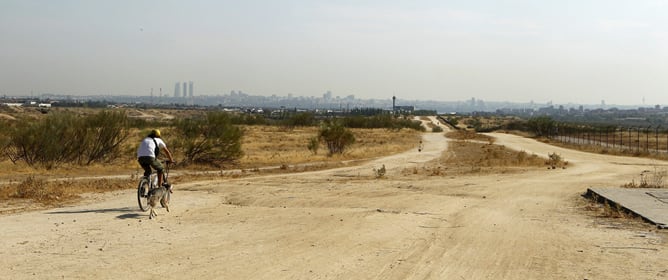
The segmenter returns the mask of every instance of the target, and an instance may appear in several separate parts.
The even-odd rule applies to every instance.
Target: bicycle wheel
[[[137,191],[137,194],[138,204],[141,211],[147,211],[148,209],[148,195],[150,184],[148,180],[144,178],[144,179],[140,180]]]

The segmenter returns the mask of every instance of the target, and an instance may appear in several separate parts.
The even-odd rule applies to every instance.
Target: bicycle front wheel
[[[137,191],[137,198],[139,207],[141,211],[147,211],[148,209],[148,194],[150,186],[150,184],[148,180],[144,178],[144,179],[140,180]]]

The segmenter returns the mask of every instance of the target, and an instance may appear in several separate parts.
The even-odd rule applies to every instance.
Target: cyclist
[[[174,162],[172,155],[165,143],[161,138],[160,130],[155,129],[150,132],[148,136],[141,141],[137,153],[139,163],[144,170],[144,176],[150,176],[151,172],[152,172],[151,167],[157,171],[158,176],[158,186],[163,186],[163,167],[158,158],[159,154],[163,149],[169,160],[169,162]],[[165,181],[164,186],[171,190],[170,186]]]

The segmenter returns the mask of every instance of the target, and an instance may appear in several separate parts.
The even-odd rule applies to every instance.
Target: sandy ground
[[[668,234],[638,222],[600,217],[585,209],[586,201],[579,196],[589,187],[615,187],[628,182],[642,171],[666,163],[649,160],[588,154],[559,148],[509,134],[492,134],[499,144],[541,155],[556,151],[572,164],[568,169],[536,169],[507,174],[429,176],[425,174],[406,174],[403,170],[426,165],[448,147],[443,134],[425,133],[423,151],[414,150],[357,166],[324,171],[177,184],[170,213],[158,208],[158,219],[149,220],[147,213],[138,211],[135,194],[132,190],[88,197],[87,203],[78,206],[0,216],[0,279],[394,279],[668,279]],[[375,178],[373,168],[387,167],[386,178]]]

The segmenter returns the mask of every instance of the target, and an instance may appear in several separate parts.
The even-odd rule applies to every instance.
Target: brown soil
[[[172,198],[171,213],[159,208],[157,220],[148,220],[148,213],[138,211],[134,191],[126,190],[87,196],[76,206],[0,216],[3,237],[0,243],[0,278],[5,279],[156,279],[204,279],[668,279],[668,257],[667,234],[641,222],[604,214],[580,196],[589,187],[619,186],[649,166],[666,166],[662,161],[591,154],[569,150],[508,134],[490,134],[498,144],[531,154],[544,155],[556,152],[571,163],[567,169],[527,168],[521,172],[452,173],[442,177],[426,173],[406,174],[405,169],[429,167],[438,163],[448,144],[442,133],[424,133],[422,151],[417,149],[354,166],[311,172],[217,179],[179,184]],[[386,166],[386,175],[377,179],[373,169]]]

